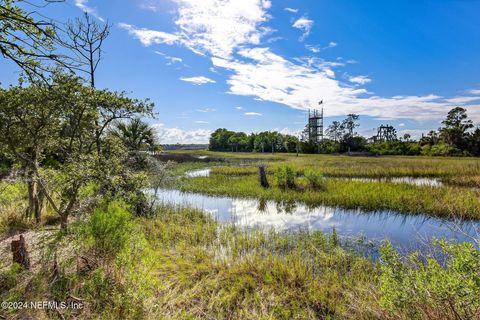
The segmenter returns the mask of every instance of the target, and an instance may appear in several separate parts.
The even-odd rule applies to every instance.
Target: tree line
[[[395,128],[390,125],[382,126],[382,130],[378,135],[368,138],[358,134],[357,129],[360,125],[358,115],[350,114],[342,121],[334,121],[325,129],[325,138],[318,143],[310,139],[308,126],[298,137],[273,131],[247,134],[243,132],[230,131],[224,128],[218,129],[212,133],[209,142],[209,150],[216,151],[247,152],[281,152],[320,153],[327,154],[357,152],[366,152],[378,155],[420,155],[443,156],[480,156],[480,126],[475,126],[472,120],[468,118],[466,109],[458,106],[449,111],[440,128],[431,131],[416,140],[408,133],[399,137]]]

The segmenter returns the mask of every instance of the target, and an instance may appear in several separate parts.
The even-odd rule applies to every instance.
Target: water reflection
[[[439,179],[435,178],[413,177],[407,177],[379,178],[364,178],[360,177],[346,178],[333,178],[331,179],[347,180],[365,182],[380,182],[401,183],[412,184],[410,185],[420,186],[439,187],[443,185],[443,182]],[[208,177],[211,172],[211,168],[205,168],[207,169],[202,169],[190,171],[186,173],[186,176],[191,178],[196,177]]]
[[[190,178],[199,177],[208,177],[210,174],[211,170],[212,169],[209,168],[205,169],[193,170],[186,173],[185,176]]]
[[[288,201],[277,202],[268,200],[238,199],[226,197],[215,197],[191,193],[183,193],[177,190],[161,190],[158,194],[158,198],[165,203],[190,206],[205,210],[221,222],[233,222],[238,225],[247,228],[273,228],[279,231],[293,231],[301,229],[314,230],[319,230],[323,232],[331,232],[334,227],[338,234],[351,237],[356,236],[363,236],[372,241],[387,239],[391,240],[394,245],[410,250],[419,248],[432,237],[444,237],[456,241],[472,241],[471,237],[478,238],[478,232],[480,228],[480,222],[471,221],[455,222],[423,215],[407,215],[384,211],[378,212],[367,212],[359,210],[347,210],[333,207],[321,206],[310,208],[301,203]]]
[[[405,177],[394,177],[392,178],[339,178],[342,179],[346,179],[354,181],[369,182],[383,182],[400,183],[404,183],[417,186],[439,187],[443,185],[443,183],[440,179],[432,178],[427,178]]]

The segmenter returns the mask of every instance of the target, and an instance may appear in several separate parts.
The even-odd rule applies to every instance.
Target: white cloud
[[[189,82],[195,85],[201,85],[211,83],[215,83],[216,81],[206,77],[202,76],[198,76],[194,77],[181,77],[180,80],[187,82]]]
[[[298,11],[299,10],[295,8],[291,8],[287,7],[285,8],[284,9],[284,10],[292,13],[297,13]]]
[[[165,43],[171,45],[175,43],[180,43],[196,53],[202,55],[209,54],[220,57],[229,58],[235,49],[242,45],[256,45],[260,43],[261,37],[273,31],[269,28],[258,26],[269,19],[267,11],[271,6],[270,0],[201,0],[172,0],[178,5],[177,16],[175,23],[179,30],[174,33],[170,33],[142,28],[138,28],[132,25],[124,23],[118,24],[121,28],[125,29],[132,35],[140,40],[144,45],[148,46],[154,43]]]
[[[330,42],[327,46],[323,47],[323,48],[318,45],[305,45],[305,48],[310,51],[314,53],[318,53],[322,50],[324,50],[336,47],[338,44],[335,42]],[[339,60],[343,60],[340,57],[336,59]]]
[[[202,129],[186,130],[178,128],[165,128],[164,124],[154,124],[153,126],[155,129],[160,143],[167,144],[175,144],[179,143],[182,144],[204,144],[208,143],[212,130],[206,129]]]
[[[207,124],[210,122],[199,120],[195,121],[196,124]]]
[[[88,6],[88,0],[74,0],[74,2],[75,6],[84,12],[92,15],[98,19],[103,22],[105,21],[103,18],[98,15],[96,8]]]
[[[480,96],[458,96],[460,97],[456,97],[445,100],[453,104],[465,104],[470,102],[479,101],[480,101]]]
[[[312,26],[313,28],[314,21],[309,19],[305,17],[302,17],[297,20],[296,20],[292,26],[293,27],[299,29],[303,31],[303,35],[300,37],[300,41],[303,41],[310,33]]]
[[[371,79],[365,76],[351,76],[347,79],[352,83],[363,85],[371,82]]]
[[[142,9],[154,12],[156,12],[158,11],[158,7],[157,6],[154,2],[150,1],[148,2],[142,3],[138,6]]]
[[[204,0],[200,1],[196,0],[174,0],[179,5],[178,12],[178,18],[174,23],[179,27],[182,38],[182,43],[195,52],[201,54],[207,53],[224,58],[230,57],[234,49],[240,45],[253,44],[259,44],[261,36],[269,30],[262,30],[257,26],[269,18],[265,11],[271,6],[270,0]]]
[[[326,49],[333,48],[337,46],[338,45],[337,43],[332,41],[333,42],[329,42],[328,46],[323,49]]]
[[[240,110],[243,110],[243,107],[239,106],[234,109]]]
[[[305,48],[310,51],[314,53],[319,53],[321,49],[320,46],[316,45],[317,46],[311,45],[306,45]]]
[[[215,112],[217,110],[213,108],[204,108],[202,109],[198,109],[195,111],[203,113]]]
[[[167,59],[171,61],[172,63],[181,62],[183,61],[182,58],[176,57],[167,56]]]
[[[154,51],[154,53],[162,56],[168,61],[167,64],[168,65],[173,65],[178,63],[182,63],[183,61],[183,59],[178,57],[175,57],[167,55],[166,54],[159,51]]]
[[[468,93],[475,95],[480,95],[480,89],[470,89],[472,90],[468,90]]]
[[[92,13],[96,10],[94,8],[87,6],[88,0],[75,0],[74,3],[76,7],[83,11],[87,13]]]
[[[241,49],[239,55],[252,61],[237,60],[233,61],[214,57],[212,61],[215,67],[230,70],[232,73],[227,81],[230,87],[229,93],[244,96],[250,96],[255,99],[274,102],[303,110],[316,105],[319,99],[324,99],[325,113],[329,116],[342,116],[346,114],[353,113],[384,119],[409,118],[420,120],[442,119],[453,105],[443,97],[434,94],[419,96],[404,96],[384,97],[373,95],[362,88],[349,86],[334,78],[332,68],[340,65],[334,63],[324,62],[312,63],[304,60],[290,61],[274,53],[268,48]],[[480,119],[480,107],[472,105],[468,107],[470,117]]]
[[[402,127],[406,126],[405,125],[405,123],[401,123],[397,126]]]
[[[262,115],[261,113],[253,112],[245,112],[244,115],[249,116],[262,116]]]
[[[153,44],[173,44],[179,40],[179,36],[177,35],[160,31],[152,30],[144,28],[137,28],[136,26],[125,23],[118,23],[118,27],[127,30],[129,34],[140,40],[141,43],[146,46],[149,46]]]

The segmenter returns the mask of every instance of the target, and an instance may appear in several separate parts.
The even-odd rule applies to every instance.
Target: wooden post
[[[258,171],[259,179],[260,183],[263,188],[268,188],[269,186],[269,185],[266,174],[266,170],[264,165],[262,165],[258,167]]]
[[[26,242],[22,234],[20,236],[19,240],[13,240],[11,243],[11,250],[13,254],[13,263],[17,263],[24,267],[25,269],[29,270],[30,268],[30,258],[28,254]]]

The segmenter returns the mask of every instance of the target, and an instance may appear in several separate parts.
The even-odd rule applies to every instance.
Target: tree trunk
[[[19,239],[20,240],[13,240],[11,243],[11,249],[13,256],[13,263],[17,263],[21,265],[23,267],[28,270],[30,269],[30,258],[28,253],[27,248],[26,242],[22,234]]]
[[[259,179],[260,183],[263,188],[268,188],[269,186],[269,184],[267,179],[265,165],[264,167],[263,165],[258,167],[258,171]]]
[[[33,170],[28,172],[27,178],[28,200],[27,217],[32,218],[30,217],[35,217],[36,222],[38,223],[40,222],[43,208],[43,192],[40,190],[37,179],[34,174]]]
[[[62,214],[60,217],[61,226],[61,230],[65,231],[66,229],[67,231],[68,221],[68,214]]]

